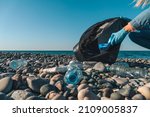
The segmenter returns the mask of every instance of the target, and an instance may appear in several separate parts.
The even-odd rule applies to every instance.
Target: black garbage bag
[[[99,61],[104,63],[108,63],[111,64],[115,62],[117,58],[119,52],[120,46],[121,44],[116,45],[111,47],[107,50],[101,50],[98,48],[98,44],[103,43],[107,43],[111,34],[120,30],[126,25],[127,25],[130,20],[131,19],[120,17],[117,17],[113,18],[107,19],[101,22],[99,22],[95,24],[86,30],[81,37],[78,43],[74,46],[73,51],[77,60],[80,61]]]

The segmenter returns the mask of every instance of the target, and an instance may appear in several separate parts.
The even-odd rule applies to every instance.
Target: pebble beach
[[[63,66],[67,66],[71,60],[75,60],[75,57],[72,55],[51,55],[43,54],[21,53],[17,53],[1,52],[0,55],[0,100],[150,100],[150,77],[144,78],[140,78],[132,77],[134,78],[125,77],[121,77],[117,75],[110,72],[104,72],[105,66],[109,66],[108,64],[104,64],[100,62],[83,62],[83,68],[82,70],[83,76],[81,80],[77,85],[67,84],[64,81],[64,77],[67,70],[57,70],[58,67]],[[150,59],[145,59],[119,58],[116,62],[124,62],[128,63],[130,67],[137,67],[145,69],[150,73]],[[9,65],[11,61],[18,59],[23,59],[27,60],[27,65],[22,68],[16,70],[10,69]]]

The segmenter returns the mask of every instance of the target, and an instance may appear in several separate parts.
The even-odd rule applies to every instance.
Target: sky
[[[92,25],[96,23],[112,17],[122,16],[127,17],[133,19],[137,15],[145,9],[139,8],[135,8],[133,3],[132,5],[132,0],[0,0],[0,50],[71,50],[74,46],[79,40],[82,34]],[[126,37],[121,46],[121,50],[147,50],[130,41],[128,37]]]

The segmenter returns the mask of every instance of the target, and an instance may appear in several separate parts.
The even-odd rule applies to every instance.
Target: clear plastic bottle
[[[16,70],[27,65],[27,61],[24,59],[20,59],[16,60],[12,60],[9,65],[9,67],[13,69],[14,70]]]
[[[64,80],[67,84],[71,84],[75,85],[79,83],[82,78],[82,69],[81,71],[82,64],[76,61],[71,61],[68,66],[68,70],[65,75]]]
[[[140,68],[128,67],[130,66],[126,63],[125,63],[121,64],[123,63],[119,64],[118,63],[111,65],[111,66],[106,68],[107,70],[108,71],[109,71],[117,75],[124,77],[131,77],[138,78],[142,77],[145,78],[149,77],[150,73],[149,75],[148,70]]]

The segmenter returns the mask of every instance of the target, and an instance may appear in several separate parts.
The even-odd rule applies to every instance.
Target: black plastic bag
[[[108,63],[111,64],[115,62],[117,58],[119,52],[120,46],[122,44],[120,44],[113,46],[107,50],[101,50],[98,48],[98,44],[103,43],[107,43],[109,38],[111,35],[111,34],[120,30],[126,25],[127,25],[130,20],[131,19],[119,17],[115,17],[117,18],[113,18],[105,20],[101,22],[99,22],[89,28],[85,31],[81,37],[79,42],[74,46],[73,51],[77,60],[80,61],[100,61],[104,63]]]

